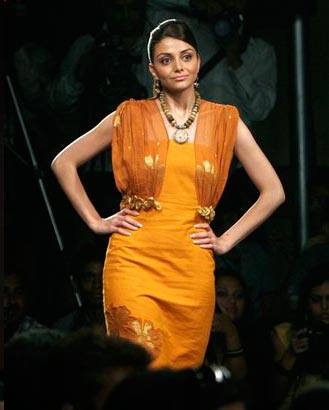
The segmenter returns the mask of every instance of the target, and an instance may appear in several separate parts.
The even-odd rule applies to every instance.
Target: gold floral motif
[[[147,166],[153,169],[155,168],[159,160],[159,154],[157,154],[154,158],[150,155],[144,157],[144,161]]]
[[[115,117],[114,121],[113,126],[116,127],[121,124],[121,120],[120,115],[117,114]]]
[[[141,319],[136,319],[132,321],[132,325],[136,336],[135,341],[141,344],[151,351],[154,356],[158,356],[160,352],[162,344],[162,333],[160,329],[154,329],[153,323],[147,320],[142,321]]]
[[[158,211],[162,209],[160,202],[155,199],[154,197],[150,197],[146,199],[144,199],[136,195],[124,195],[120,203],[120,209],[127,208],[138,211],[142,210],[147,211],[152,208],[156,209]]]
[[[214,219],[215,215],[215,211],[212,205],[208,207],[199,207],[197,210],[200,215],[204,217],[207,221],[211,222]]]
[[[207,160],[205,161],[203,161],[203,167],[206,173],[209,173],[214,174],[214,165],[210,162]]]
[[[128,339],[141,344],[153,354],[154,358],[158,356],[161,350],[163,341],[163,332],[159,329],[155,329],[153,324],[151,321],[138,318],[131,315],[131,311],[125,306],[120,306],[116,307],[111,304],[109,308],[106,310],[106,314],[109,334]]]
[[[204,161],[203,161],[202,165],[197,164],[197,170],[198,172],[202,172],[204,171],[205,173],[214,174],[215,172],[215,166],[210,161],[206,160]]]
[[[114,307],[112,304],[108,310],[107,308],[106,314],[109,333],[116,336],[120,336],[123,334],[128,335],[131,331],[131,323],[133,319],[130,315],[131,312],[124,306]]]

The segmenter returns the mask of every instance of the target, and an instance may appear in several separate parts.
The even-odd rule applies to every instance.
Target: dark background
[[[16,261],[27,274],[30,294],[30,311],[37,319],[46,324],[67,311],[75,303],[67,278],[66,262],[75,244],[81,238],[93,236],[82,223],[60,189],[50,170],[50,161],[67,143],[80,135],[67,135],[67,140],[48,140],[48,135],[39,136],[28,131],[39,167],[38,173],[32,168],[31,160],[6,82],[2,84],[5,105],[4,126],[4,214],[5,258]],[[274,45],[278,62],[278,97],[275,107],[266,120],[255,125],[254,132],[258,142],[278,172],[283,182],[288,200],[264,226],[270,236],[280,236],[276,258],[278,281],[284,281],[290,269],[293,258],[298,255],[295,199],[296,185],[294,113],[295,109],[293,95],[294,88],[292,30],[292,24],[295,14],[302,13],[306,24],[305,39],[309,134],[308,147],[308,169],[310,186],[314,180],[327,182],[329,177],[329,134],[328,129],[329,85],[329,50],[328,33],[329,2],[325,0],[309,1],[251,1],[248,10],[249,19],[255,33]],[[71,44],[78,35],[98,30],[104,18],[105,1],[86,1],[2,1],[2,26],[4,30],[5,48],[2,66],[3,72],[14,80],[12,61],[14,52],[28,40],[33,40],[49,49],[58,60],[62,59]],[[88,192],[100,213],[104,216],[116,212],[120,198],[115,188],[112,173],[95,172],[82,175]],[[45,184],[48,198],[64,244],[64,251],[60,252],[38,182],[38,174]],[[107,238],[102,237],[97,239],[105,250]],[[222,207],[228,206],[230,198],[224,197]],[[228,184],[238,184],[234,179]],[[250,189],[251,198],[255,193]]]

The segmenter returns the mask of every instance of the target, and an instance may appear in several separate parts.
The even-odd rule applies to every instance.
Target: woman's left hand
[[[212,229],[208,223],[202,223],[194,225],[195,228],[200,229],[204,229],[203,232],[194,233],[189,236],[192,238],[194,244],[198,245],[202,248],[207,249],[212,249],[216,253],[222,255],[228,252],[230,249],[222,238],[216,236]]]

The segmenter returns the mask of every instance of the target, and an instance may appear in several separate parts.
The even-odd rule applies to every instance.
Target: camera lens
[[[218,37],[223,38],[228,37],[232,32],[232,26],[230,22],[231,21],[223,20],[218,20],[214,25],[214,29],[215,33]]]
[[[215,35],[218,40],[229,40],[232,36],[240,27],[243,21],[243,16],[234,9],[227,9],[222,12],[216,15],[213,20],[213,27]]]

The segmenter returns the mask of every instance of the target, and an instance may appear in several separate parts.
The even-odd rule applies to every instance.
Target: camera
[[[212,20],[213,30],[216,38],[220,41],[229,41],[233,36],[240,28],[243,22],[243,15],[234,9],[228,8],[219,13],[214,16]]]
[[[237,386],[231,378],[230,372],[224,366],[211,365],[207,366],[205,365],[195,369],[189,368],[180,370],[164,369],[144,371],[127,377],[114,388],[107,401],[104,410],[109,409],[124,410],[133,409],[137,402],[143,403],[143,410],[153,409],[162,410],[214,410],[221,406],[242,400]]]
[[[307,328],[305,335],[308,339],[309,346],[308,350],[301,354],[299,360],[301,368],[310,373],[326,375],[326,377],[329,377],[329,326],[318,323],[317,324],[313,324]]]
[[[324,326],[316,325],[318,326],[313,326],[307,329],[307,336],[309,339],[309,351],[314,354],[317,355],[324,355],[324,354],[328,355],[329,347],[328,349],[329,343],[329,328]]]

